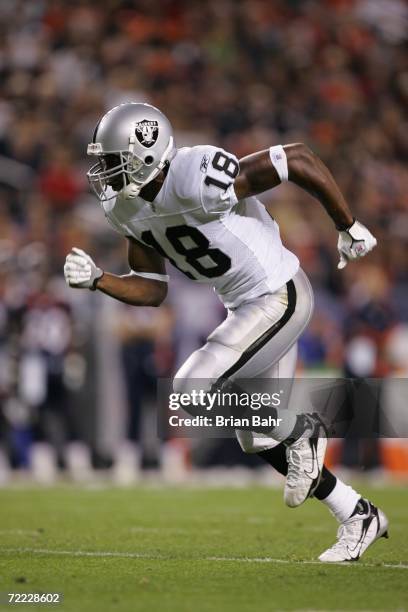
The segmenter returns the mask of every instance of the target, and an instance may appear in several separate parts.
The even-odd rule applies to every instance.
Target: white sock
[[[337,478],[336,484],[333,490],[325,499],[321,500],[330,510],[337,520],[341,523],[347,520],[353,512],[357,503],[361,497],[352,487],[347,485]]]

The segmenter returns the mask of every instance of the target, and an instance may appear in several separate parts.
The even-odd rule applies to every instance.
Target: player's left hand
[[[348,229],[340,232],[337,246],[340,256],[340,260],[338,264],[338,269],[343,269],[347,264],[349,260],[353,260],[364,256],[376,246],[377,240],[366,227],[357,221],[354,221],[353,225]]]
[[[70,253],[67,255],[64,267],[64,274],[67,284],[72,287],[81,288],[95,289],[96,282],[103,274],[103,270],[97,266],[89,255],[82,250],[76,247],[73,247]]]

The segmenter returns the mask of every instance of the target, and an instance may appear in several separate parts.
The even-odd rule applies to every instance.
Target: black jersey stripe
[[[286,284],[288,297],[288,305],[282,317],[248,347],[242,354],[235,364],[234,364],[219,378],[223,379],[227,378],[234,374],[242,367],[262,348],[285,326],[292,316],[296,308],[297,296],[295,285],[292,279]]]

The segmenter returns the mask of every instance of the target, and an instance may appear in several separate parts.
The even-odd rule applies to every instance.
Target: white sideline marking
[[[140,526],[136,527],[129,528],[129,533],[135,534],[139,533],[154,534],[162,535],[165,534],[186,535],[190,536],[190,530],[174,527],[147,527]],[[207,529],[206,532],[211,535],[218,535],[222,534],[222,529]]]
[[[376,568],[408,569],[408,564],[391,564],[381,563],[377,564],[373,563],[351,562],[323,563],[317,560],[297,560],[279,559],[267,557],[257,558],[212,557],[208,557],[203,559],[204,560],[237,562],[260,563],[291,564],[298,564],[300,565],[305,564],[309,565],[330,566],[334,565],[343,567],[348,566],[348,567],[353,566],[354,567],[358,566]]]
[[[190,532],[189,530],[173,527],[175,528],[167,527],[145,527],[140,526],[136,527],[129,528],[129,533],[136,533],[157,534],[161,534],[166,533],[180,535],[189,534]]]
[[[10,548],[0,549],[0,554],[3,553],[10,554],[14,553],[23,554],[25,553],[64,556],[79,557],[100,557],[135,558],[157,560],[162,560],[171,559],[171,557],[141,553],[133,553],[119,552],[103,551],[59,550],[36,548],[28,548]]]
[[[37,530],[15,529],[0,529],[0,535],[18,535],[25,536],[30,535],[37,536],[41,535],[41,532]]]
[[[232,562],[257,563],[289,564],[329,566],[333,565],[345,567],[368,567],[375,568],[408,569],[408,564],[370,563],[335,563],[325,564],[316,560],[297,560],[279,559],[268,557],[222,557],[178,558],[167,555],[154,555],[147,553],[117,552],[113,551],[92,551],[70,550],[60,550],[37,548],[22,548],[8,548],[0,549],[0,553],[11,554],[16,553],[21,554],[25,553],[76,557],[127,558],[158,560],[199,561]]]

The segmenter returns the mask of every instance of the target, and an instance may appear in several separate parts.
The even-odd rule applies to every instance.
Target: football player
[[[190,356],[174,377],[175,392],[184,392],[193,379],[206,379],[209,384],[241,378],[292,379],[295,374],[298,338],[309,322],[313,308],[312,288],[295,255],[282,245],[277,223],[255,196],[286,181],[293,182],[314,196],[323,206],[338,230],[339,269],[343,268],[351,261],[366,255],[376,244],[376,240],[366,227],[354,218],[332,175],[322,161],[304,144],[277,145],[238,160],[236,156],[218,147],[207,145],[176,149],[171,123],[159,110],[147,104],[127,103],[115,107],[103,116],[96,127],[87,153],[97,159],[88,172],[89,182],[101,202],[107,221],[128,240],[129,275],[117,276],[99,268],[88,254],[76,247],[67,256],[64,271],[68,286],[100,291],[123,302],[137,306],[159,306],[166,297],[168,279],[164,261],[168,260],[193,281],[212,285],[228,311],[228,316],[209,336],[205,345]],[[267,434],[239,430],[236,437],[245,453],[256,453],[286,477],[284,497],[287,506],[296,507],[312,496],[322,501],[341,523],[336,543],[318,558],[325,563],[357,560],[372,543],[382,536],[387,536],[388,521],[384,513],[331,473],[323,464],[327,441],[323,422],[314,414],[298,415],[287,410],[280,425]]]

